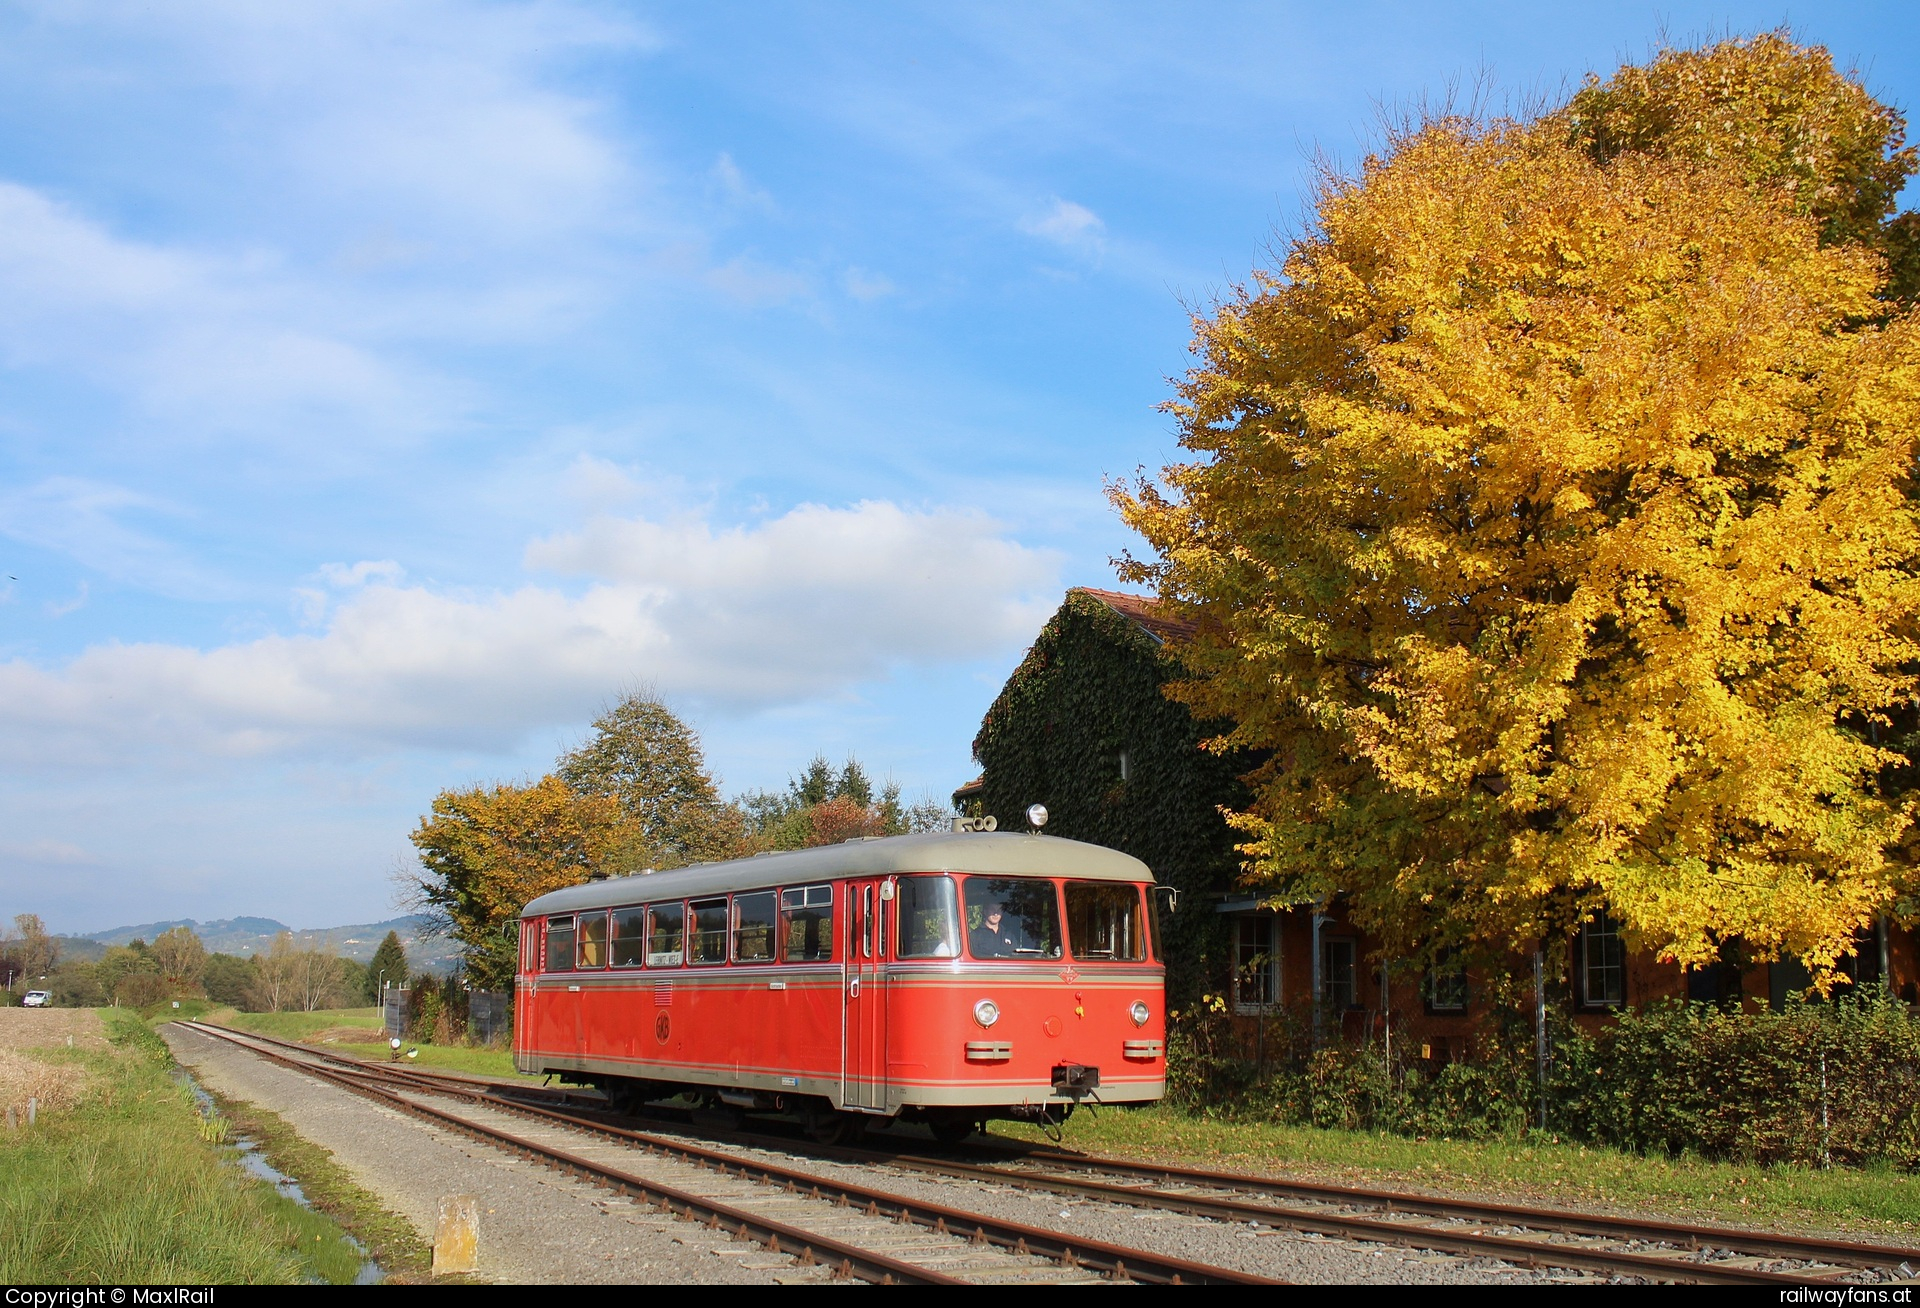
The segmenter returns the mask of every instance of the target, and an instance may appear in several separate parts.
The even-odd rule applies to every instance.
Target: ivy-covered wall
[[[1024,809],[1037,801],[1049,809],[1047,833],[1117,848],[1145,861],[1161,882],[1181,889],[1179,912],[1162,916],[1170,1003],[1184,1003],[1204,989],[1220,987],[1231,965],[1225,923],[1212,892],[1229,889],[1239,866],[1231,833],[1219,814],[1219,806],[1244,807],[1247,797],[1235,774],[1247,765],[1201,751],[1198,743],[1212,732],[1195,723],[1185,707],[1165,698],[1160,687],[1181,672],[1149,632],[1086,591],[1072,590],[988,711],[973,747],[983,772],[982,812],[994,815],[1003,830],[1025,830]]]

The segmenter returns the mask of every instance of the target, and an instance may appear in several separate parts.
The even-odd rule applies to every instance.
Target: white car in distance
[[[45,990],[33,990],[26,992],[22,1002],[24,1007],[52,1007],[53,999],[51,993]]]

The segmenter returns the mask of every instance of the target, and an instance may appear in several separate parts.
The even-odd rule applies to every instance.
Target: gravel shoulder
[[[212,1090],[278,1113],[299,1135],[330,1152],[353,1178],[430,1239],[441,1195],[474,1194],[480,1209],[478,1276],[487,1281],[528,1284],[605,1283],[775,1284],[792,1278],[793,1264],[689,1223],[662,1217],[600,1189],[422,1122],[333,1086],[282,1068],[236,1047],[175,1025],[160,1028],[177,1060]]]

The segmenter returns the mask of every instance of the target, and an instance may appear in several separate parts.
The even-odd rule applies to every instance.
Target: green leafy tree
[[[404,984],[407,974],[407,959],[397,932],[390,930],[381,941],[367,967],[364,993],[369,1003],[381,1004],[383,985],[398,986]]]
[[[24,985],[30,987],[38,984],[40,978],[51,973],[59,961],[61,950],[60,940],[46,932],[42,919],[36,914],[24,913],[14,916],[12,930],[0,936],[0,954],[6,957],[17,979]]]
[[[638,694],[629,696],[595,720],[590,738],[560,758],[555,772],[576,794],[612,799],[639,836],[633,848],[633,872],[648,865],[664,869],[740,853],[744,832],[740,813],[721,799],[705,764],[697,735],[655,695]]]
[[[239,1007],[245,1006],[257,981],[257,968],[252,958],[214,952],[208,956],[202,978],[202,983],[208,998],[214,1002]]]
[[[873,781],[859,760],[851,755],[837,771],[824,755],[816,755],[789,783],[786,792],[751,792],[736,799],[736,807],[742,812],[747,840],[752,848],[786,850],[836,843],[854,837],[895,835],[942,829],[949,818],[945,807],[928,800],[909,807],[902,804],[900,786],[890,780],[876,793]]]
[[[190,927],[178,926],[161,933],[150,947],[151,956],[169,992],[183,996],[200,994],[207,957],[203,942]]]

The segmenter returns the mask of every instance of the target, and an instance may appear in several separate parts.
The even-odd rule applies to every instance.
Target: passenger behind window
[[[963,891],[967,913],[969,950],[975,958],[1059,958],[1061,953],[1057,891],[1053,882],[1038,879],[967,877]]]

